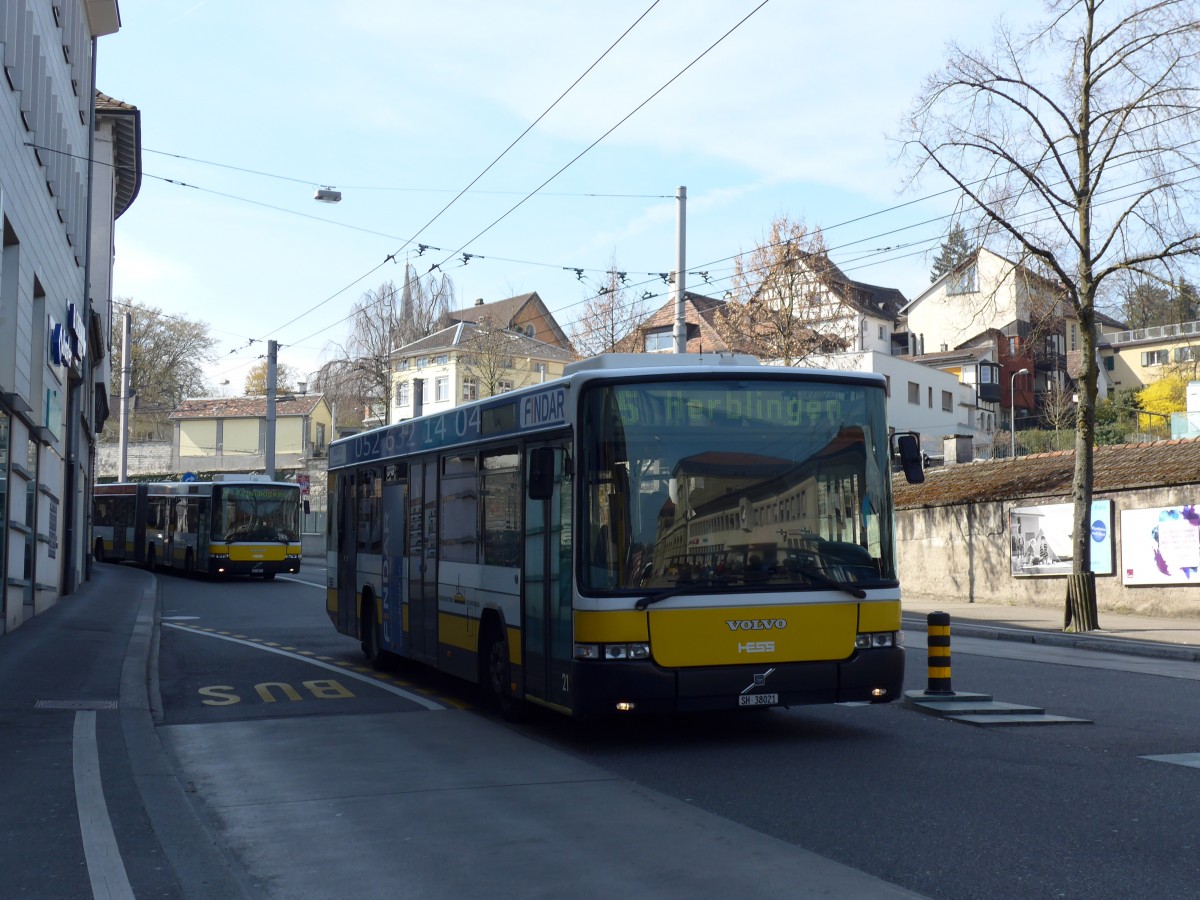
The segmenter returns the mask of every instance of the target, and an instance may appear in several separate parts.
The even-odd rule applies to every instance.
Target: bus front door
[[[523,605],[523,664],[526,695],[568,710],[572,707],[572,686],[570,682],[570,664],[572,657],[571,535],[572,483],[564,471],[567,446],[555,444],[553,448],[553,487],[549,499],[525,499]],[[531,471],[533,446],[526,449],[526,472]]]
[[[336,586],[337,606],[337,627],[340,633],[354,635],[358,634],[357,581],[357,529],[356,492],[354,485],[354,476],[348,472],[335,473],[337,506],[337,582]]]

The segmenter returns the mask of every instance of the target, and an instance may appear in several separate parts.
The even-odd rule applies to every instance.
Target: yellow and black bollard
[[[927,619],[928,673],[928,686],[924,694],[942,695],[954,693],[951,686],[950,616],[947,612],[930,612]]]

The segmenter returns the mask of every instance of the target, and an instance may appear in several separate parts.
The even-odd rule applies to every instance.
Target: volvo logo
[[[726,620],[725,623],[731,632],[745,631],[781,630],[787,628],[787,619],[778,619],[758,619],[736,620]]]

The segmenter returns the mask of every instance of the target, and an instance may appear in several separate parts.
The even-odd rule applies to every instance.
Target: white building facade
[[[5,78],[0,79],[0,217],[3,233],[0,285],[0,631],[8,632],[55,603],[88,576],[88,534],[96,434],[108,412],[107,354],[109,341],[113,219],[136,195],[137,174],[112,165],[140,152],[128,146],[129,126],[119,125],[97,108],[94,57],[97,39],[121,27],[116,0],[5,0],[0,5],[0,42]]]

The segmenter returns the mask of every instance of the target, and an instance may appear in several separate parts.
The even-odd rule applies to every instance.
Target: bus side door
[[[427,461],[410,463],[409,471],[408,534],[408,645],[413,658],[429,663],[435,663],[437,658],[438,628],[437,581],[437,460],[430,457]]]
[[[572,480],[565,473],[566,443],[530,447],[525,450],[526,484],[535,465],[534,458],[539,449],[552,451],[552,487],[548,499],[532,499],[526,491],[525,503],[522,654],[526,694],[568,709],[573,705],[570,669],[573,648],[571,562]]]

